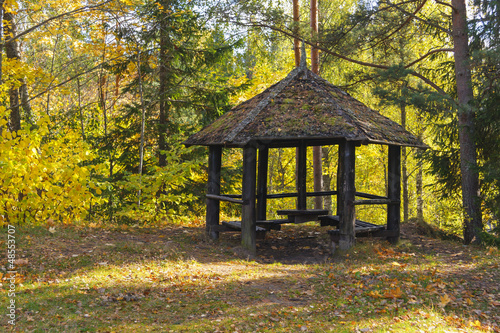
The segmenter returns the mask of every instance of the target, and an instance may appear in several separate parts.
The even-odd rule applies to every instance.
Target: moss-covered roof
[[[291,71],[287,77],[261,93],[233,108],[209,125],[187,139],[183,144],[190,145],[220,145],[241,147],[251,142],[265,141],[265,143],[294,141],[301,139],[326,142],[345,139],[365,143],[378,143],[405,146],[426,147],[424,143],[397,123],[365,105],[337,87],[310,71],[304,65]]]

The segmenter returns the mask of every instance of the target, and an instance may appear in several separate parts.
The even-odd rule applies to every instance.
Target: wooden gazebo
[[[371,231],[378,236],[386,237],[391,241],[397,241],[399,237],[400,211],[400,174],[401,146],[426,148],[425,144],[398,124],[362,103],[309,70],[303,61],[301,65],[290,72],[287,77],[261,93],[235,107],[214,122],[186,140],[185,145],[203,145],[209,147],[209,164],[207,194],[206,231],[211,238],[217,238],[219,232],[229,226],[219,225],[220,200],[242,203],[242,217],[240,226],[242,234],[242,246],[252,252],[256,252],[256,233],[262,228],[271,228],[276,224],[320,220],[323,224],[338,225],[338,229],[330,233],[341,249],[347,249],[355,244],[356,231]],[[288,217],[283,220],[266,220],[266,199],[281,197],[276,194],[271,195],[267,193],[268,160],[269,148],[298,147],[297,176],[297,193],[291,195],[297,196],[297,209],[277,212]],[[355,192],[355,147],[364,144],[388,144],[388,184],[386,197]],[[337,191],[306,192],[306,146],[321,146],[340,145]],[[224,195],[220,193],[221,156],[223,147],[243,148],[243,179],[241,195]],[[376,226],[357,221],[355,217],[355,206],[361,204],[387,204],[387,226]],[[328,216],[326,210],[308,210],[306,206],[306,196],[320,196],[337,195],[337,216]],[[357,196],[365,199],[356,201]],[[257,153],[258,157],[258,174],[257,169]]]

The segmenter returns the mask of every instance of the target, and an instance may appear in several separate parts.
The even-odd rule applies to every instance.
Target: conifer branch
[[[405,64],[405,68],[407,68],[411,67],[415,64],[419,62],[429,56],[435,53],[442,52],[453,52],[454,50],[450,48],[441,48],[443,49],[438,49],[432,50],[427,53],[421,57],[417,59],[406,65]]]

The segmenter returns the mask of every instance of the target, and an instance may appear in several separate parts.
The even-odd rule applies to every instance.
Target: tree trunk
[[[9,12],[4,12],[4,19],[5,27],[4,25],[5,39],[5,49],[7,58],[12,59],[19,59],[18,45],[16,40],[11,40],[16,34],[16,28],[14,20],[14,15]],[[16,132],[21,129],[21,121],[19,97],[19,88],[15,86],[10,88],[9,92],[10,106],[10,129],[12,132]]]
[[[293,20],[295,25],[293,31],[295,36],[299,36],[299,0],[293,0]],[[294,38],[294,44],[295,66],[299,68],[301,59],[300,41],[298,38]],[[296,170],[295,179],[298,180],[298,172],[297,174],[298,167],[299,153],[299,149],[297,146],[295,154],[296,165],[295,170]],[[296,191],[298,192],[299,185],[296,180]],[[297,208],[298,206],[298,200],[297,202]]]
[[[313,146],[313,167],[314,187],[314,191],[318,192],[322,190],[322,151],[320,146]],[[312,39],[315,40],[317,39],[318,31],[318,13],[317,0],[311,0],[310,5],[310,12],[311,18],[310,22],[312,34]],[[311,69],[315,74],[319,74],[319,56],[318,49],[312,46],[311,51]],[[315,209],[323,209],[323,198],[320,196],[315,196]]]
[[[401,162],[402,170],[402,179],[403,201],[403,222],[407,223],[409,216],[409,201],[408,184],[407,161],[407,151],[406,147],[402,147],[402,158]],[[402,102],[400,107],[401,113],[401,125],[406,131],[406,106],[405,102]]]
[[[479,175],[477,171],[477,160],[474,127],[474,112],[469,102],[473,99],[472,83],[469,54],[466,8],[465,0],[452,0],[452,5],[454,8],[452,12],[452,31],[454,46],[455,72],[458,101],[459,105],[458,114],[460,153],[460,158],[462,181],[462,197],[464,212],[464,228],[463,232],[465,244],[480,242],[479,233],[483,227],[480,207],[479,184]]]
[[[143,87],[141,67],[141,56],[139,48],[137,50],[137,67],[139,83],[139,90],[141,109],[141,130],[140,135],[139,158],[139,166],[138,170],[139,176],[139,180],[138,201],[138,208],[140,208],[141,200],[142,175],[143,171],[144,154],[145,136],[145,125],[146,109],[143,92]]]
[[[417,203],[417,219],[420,224],[424,221],[423,206],[423,170],[421,157],[417,162],[417,172],[416,181]]]
[[[31,110],[31,106],[29,101],[29,97],[27,85],[23,78],[22,83],[22,84],[19,90],[20,94],[21,104],[21,108],[23,109],[26,121],[31,124],[33,124],[32,114]]]
[[[299,26],[298,28],[299,20],[299,4],[298,0],[293,0],[293,20],[295,25],[293,31],[294,35],[298,37],[299,31]],[[301,53],[300,48],[300,41],[298,38],[294,38],[294,46],[295,62],[295,66],[299,68],[300,62]]]
[[[165,167],[167,164],[165,151],[167,150],[167,142],[166,142],[168,119],[167,115],[169,107],[166,101],[167,84],[168,76],[167,69],[168,57],[167,53],[168,39],[168,33],[165,19],[161,19],[160,26],[160,34],[159,75],[159,89],[158,87],[159,102],[158,137],[158,153],[159,161],[158,163],[160,167]]]
[[[2,58],[4,46],[4,36],[3,31],[4,23],[3,25],[4,19],[4,10],[3,6],[4,4],[4,0],[0,0],[0,85],[3,84],[3,63]],[[0,135],[2,135],[3,131],[3,126],[0,125]]]
[[[85,137],[84,122],[83,113],[81,105],[81,85],[80,80],[81,79],[77,78],[77,87],[78,101],[78,105],[80,120],[80,126],[82,138],[82,140],[83,140],[87,139]]]
[[[423,170],[422,157],[419,157],[417,161],[416,189],[417,199],[417,219],[421,224],[424,220],[423,207],[424,203],[423,198]],[[418,137],[423,142],[423,129],[419,124]],[[422,116],[419,110],[417,114],[417,123],[422,125]]]
[[[330,191],[331,189],[331,178],[329,174],[330,173],[327,173],[323,174],[323,191]],[[332,213],[332,197],[329,195],[324,197],[324,209],[328,210],[328,214],[331,215]],[[324,164],[328,166],[330,164],[329,153],[329,148],[327,147],[322,147],[322,155],[324,162]]]

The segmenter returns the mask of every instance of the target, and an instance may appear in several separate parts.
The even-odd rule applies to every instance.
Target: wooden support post
[[[208,174],[207,194],[212,195],[220,195],[221,162],[222,152],[222,146],[210,146],[209,149]],[[211,198],[207,198],[206,201],[207,208],[206,213],[206,231],[209,237],[213,239],[218,239],[219,235],[218,228],[219,224],[220,202],[218,199]]]
[[[340,231],[339,248],[342,250],[346,250],[355,245],[355,207],[354,203],[356,190],[355,189],[355,143],[353,142],[347,141],[339,145],[339,156],[342,156],[340,160],[342,164],[341,168],[341,174],[337,175],[340,177],[339,188],[338,190],[340,194],[339,200],[340,212]]]
[[[390,145],[388,155],[388,178],[387,197],[393,202],[387,206],[387,230],[394,230],[397,236],[387,238],[392,243],[396,243],[399,241],[400,223],[400,214],[401,178],[401,147]]]
[[[268,164],[269,148],[266,146],[261,146],[259,149],[258,170],[257,187],[257,220],[266,220],[267,202],[267,188],[268,168]]]
[[[242,247],[247,250],[254,256],[256,252],[256,173],[256,148],[253,146],[246,146],[243,151],[243,163],[242,198],[244,202],[242,209]]]
[[[336,215],[341,217],[342,213],[342,189],[343,191],[341,184],[342,179],[341,175],[343,174],[343,160],[344,160],[340,150],[340,146],[339,144],[338,152],[338,156],[337,175],[336,188],[337,192],[336,201]]]
[[[298,194],[297,205],[297,209],[303,210],[307,209],[307,184],[306,180],[307,172],[307,147],[305,141],[302,140],[299,145],[298,149],[297,176],[297,185]]]

